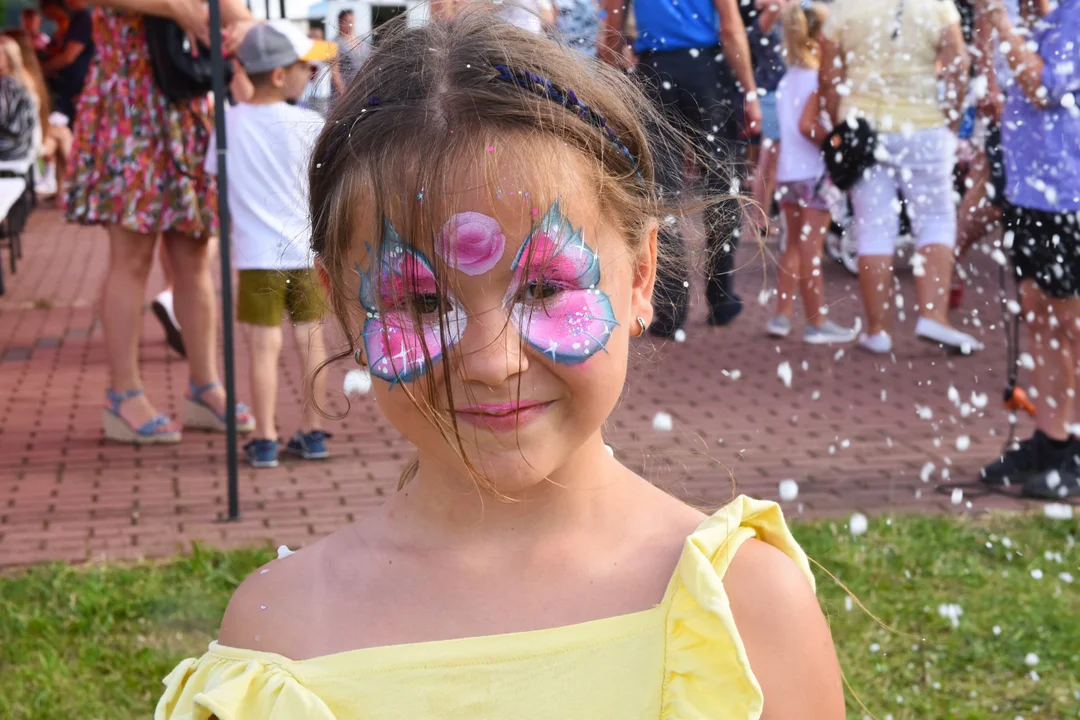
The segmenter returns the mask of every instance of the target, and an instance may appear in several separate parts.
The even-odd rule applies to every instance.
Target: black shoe
[[[1042,472],[1063,467],[1065,460],[1075,454],[1077,447],[1074,441],[1061,448],[1055,447],[1054,442],[1041,431],[1037,430],[1032,437],[1019,442],[1017,447],[1009,451],[982,469],[980,479],[987,485],[1000,486],[1022,485],[1034,476]]]
[[[740,298],[734,298],[713,309],[708,317],[707,322],[710,326],[725,326],[731,323],[743,310],[743,304]]]
[[[151,304],[151,308],[155,316],[161,324],[165,333],[167,344],[182,357],[186,357],[186,350],[180,328],[173,321],[167,309],[162,303],[155,299]]]
[[[1080,474],[1071,469],[1051,469],[1031,476],[1024,484],[1022,493],[1024,497],[1052,500],[1063,499],[1073,497],[1080,497]]]

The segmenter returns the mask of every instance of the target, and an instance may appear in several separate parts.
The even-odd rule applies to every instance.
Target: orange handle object
[[[1034,417],[1036,413],[1035,407],[1024,390],[1018,387],[1014,387],[1006,390],[1004,404],[1007,409],[1013,411],[1024,411],[1030,416]]]

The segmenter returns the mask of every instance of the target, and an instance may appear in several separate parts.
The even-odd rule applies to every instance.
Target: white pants
[[[956,138],[949,129],[943,127],[906,134],[879,134],[878,139],[878,162],[851,190],[855,234],[859,256],[893,255],[899,234],[900,206],[898,192],[904,197],[918,248],[936,244],[954,246],[956,239],[956,205],[954,201],[953,172],[956,150]]]

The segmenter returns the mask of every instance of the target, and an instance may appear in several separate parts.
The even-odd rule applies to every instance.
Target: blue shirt
[[[633,0],[633,8],[638,35],[634,47],[636,53],[652,51],[658,52],[713,47],[719,45],[719,16],[713,0]]]
[[[1011,203],[1021,207],[1055,213],[1080,212],[1080,0],[1064,0],[1040,22],[1033,36],[1045,64],[1042,77],[1050,107],[1040,109],[1031,104],[1017,85],[1009,91],[1002,126],[1002,140],[1006,169],[1006,196]]]

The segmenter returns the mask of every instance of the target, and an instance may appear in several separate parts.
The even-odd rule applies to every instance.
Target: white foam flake
[[[1022,352],[1017,360],[1020,367],[1026,370],[1034,370],[1036,366],[1033,358],[1028,352]]]
[[[1061,572],[1058,576],[1059,580],[1067,584],[1071,584],[1074,582],[1074,578],[1072,574],[1068,572]]]
[[[661,432],[670,432],[673,428],[673,418],[669,413],[660,411],[655,414],[652,421],[652,426],[654,430]]]
[[[792,384],[792,379],[793,375],[791,366],[789,362],[783,361],[777,368],[777,376],[783,383],[785,387],[790,388]]]
[[[1001,630],[1000,626],[996,625],[994,625],[992,629],[992,631],[995,636],[999,636],[1001,634]]]
[[[365,369],[354,369],[347,372],[344,378],[343,390],[346,395],[363,395],[369,393],[372,387],[372,381],[370,372]]]
[[[932,462],[926,462],[921,469],[920,474],[920,478],[922,482],[929,482],[930,479],[935,469],[935,464]]]
[[[954,629],[959,628],[959,618],[964,614],[962,609],[958,604],[952,603],[939,604],[938,611],[939,616],[948,620]]]
[[[785,502],[792,502],[798,497],[799,487],[797,482],[792,479],[785,479],[780,482],[778,488],[781,500]]]
[[[686,332],[680,328],[675,331],[674,336],[675,342],[679,343],[683,343],[687,340]]]
[[[1033,652],[1028,652],[1024,659],[1025,664],[1030,667],[1034,667],[1039,664],[1039,659],[1038,655]]]
[[[294,554],[294,551],[291,551],[286,545],[282,545],[277,548],[277,555],[278,559],[282,559]]]
[[[1041,569],[1036,568],[1031,570],[1031,577],[1036,580],[1041,580],[1044,575]]]
[[[962,435],[957,437],[956,442],[956,449],[962,452],[968,450],[970,446],[970,437],[966,435]]]
[[[981,394],[972,392],[971,397],[971,404],[978,409],[982,409],[986,407],[988,403],[988,396],[984,393]]]
[[[853,536],[858,536],[867,532],[868,528],[868,520],[864,514],[856,512],[849,518],[849,530]]]
[[[951,497],[951,502],[955,505],[959,505],[963,500],[963,490],[959,488],[955,488],[952,492]]]
[[[1071,520],[1074,515],[1073,507],[1069,505],[1058,503],[1050,503],[1043,506],[1044,515],[1048,518],[1058,520]]]
[[[853,602],[851,596],[845,596],[844,601],[844,606],[846,611],[850,612],[853,608]]]

